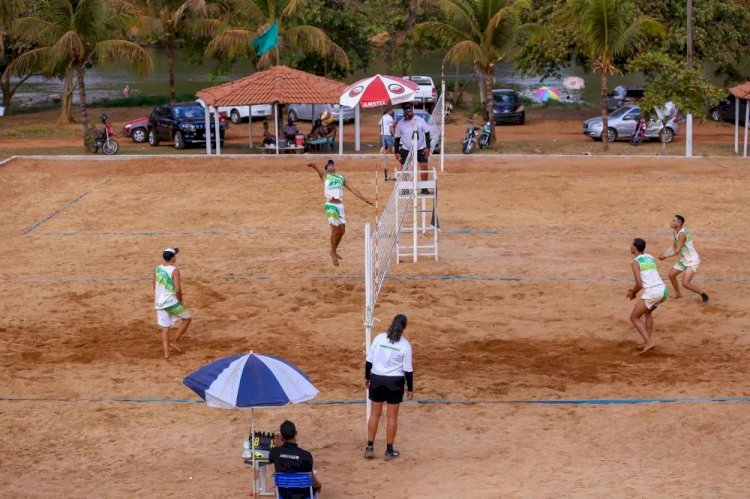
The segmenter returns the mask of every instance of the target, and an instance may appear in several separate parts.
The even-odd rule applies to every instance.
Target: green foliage
[[[682,114],[690,113],[700,118],[704,116],[711,105],[718,103],[725,95],[724,91],[708,83],[700,69],[688,69],[686,62],[682,60],[675,61],[669,54],[654,52],[649,52],[634,59],[629,66],[629,70],[643,72],[649,83],[645,90],[645,95],[640,104],[643,110],[651,110],[655,107],[662,107],[667,102],[672,101]]]
[[[95,100],[90,103],[90,107],[103,108],[135,107],[140,106],[154,106],[170,103],[170,95],[139,95],[141,94],[125,98],[107,98]],[[195,101],[196,97],[195,93],[176,94],[176,102],[190,102]]]
[[[742,75],[741,68],[746,67],[750,60],[750,6],[746,0],[693,0],[693,41],[694,63],[710,63],[716,67],[715,75],[725,77],[725,84],[746,80],[749,75]],[[642,12],[661,20],[668,30],[668,34],[657,49],[677,59],[685,59],[687,50],[687,16],[685,0],[635,0]]]
[[[339,64],[327,57],[321,57],[315,54],[303,54],[295,59],[295,66],[299,69],[321,75],[327,75],[337,78],[344,78],[354,70],[367,68],[370,63],[372,55],[372,46],[369,39],[375,32],[373,24],[370,19],[361,15],[350,3],[343,0],[323,0],[307,4],[299,15],[299,22],[305,24],[319,28],[328,35],[332,42],[343,48],[346,52],[350,63],[349,67]]]

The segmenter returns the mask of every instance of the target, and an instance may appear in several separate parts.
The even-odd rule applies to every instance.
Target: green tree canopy
[[[473,64],[480,82],[480,92],[485,108],[485,113],[491,125],[491,144],[495,143],[492,90],[495,82],[495,68],[501,61],[512,58],[521,38],[533,30],[534,26],[522,24],[522,14],[529,6],[528,0],[440,0],[438,4],[445,14],[445,21],[426,21],[415,26],[415,32],[419,35],[429,36],[449,48],[443,60],[449,64],[468,62]]]

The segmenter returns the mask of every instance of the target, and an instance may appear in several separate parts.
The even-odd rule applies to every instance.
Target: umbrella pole
[[[254,408],[251,408],[251,441],[252,463],[252,478],[253,496],[256,496],[257,491],[256,488],[256,462],[255,441],[254,418]]]

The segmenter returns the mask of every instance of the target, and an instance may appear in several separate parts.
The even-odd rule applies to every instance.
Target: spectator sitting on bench
[[[320,138],[328,138],[333,139],[334,136],[335,138],[336,133],[336,129],[335,125],[331,124],[330,125],[326,124],[321,124],[320,133]]]
[[[293,118],[288,118],[288,122],[286,126],[284,126],[283,133],[289,145],[294,145],[296,136],[299,132],[298,127],[294,123]]]
[[[263,146],[272,146],[276,144],[276,139],[274,135],[270,132],[269,128],[269,124],[266,120],[263,123]]]
[[[307,135],[308,140],[315,140],[321,137],[321,135],[322,123],[320,119],[316,119],[314,123],[310,133]]]

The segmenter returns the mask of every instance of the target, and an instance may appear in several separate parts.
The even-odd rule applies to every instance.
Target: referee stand
[[[415,166],[416,170],[411,179],[403,180],[402,172],[396,172],[396,192],[399,204],[411,202],[411,209],[406,210],[405,218],[400,226],[396,249],[396,261],[399,262],[411,256],[413,262],[418,261],[419,257],[434,257],[436,262],[438,258],[438,234],[439,230],[437,201],[438,185],[437,171],[433,168],[422,172]],[[427,173],[427,180],[421,180],[421,173]],[[421,192],[426,189],[430,194]]]

